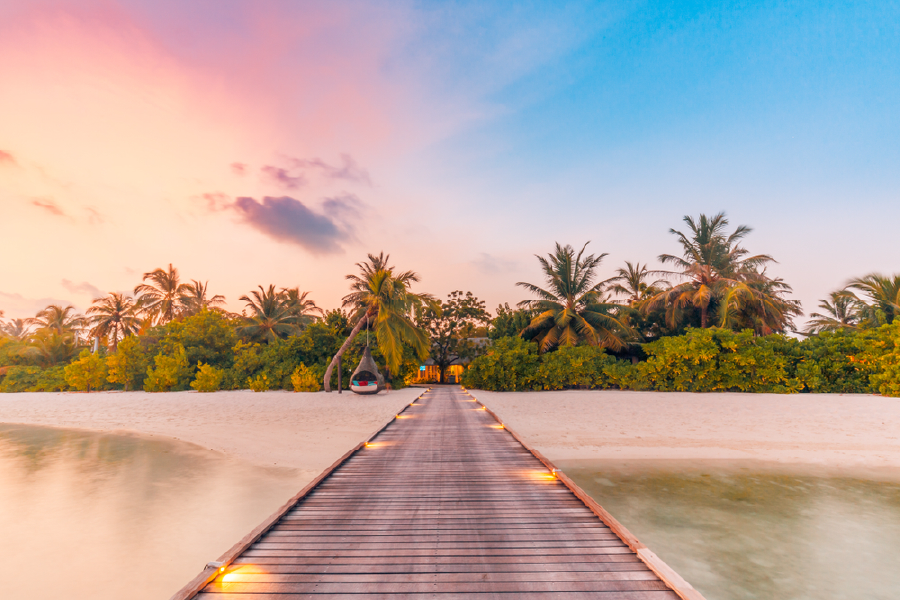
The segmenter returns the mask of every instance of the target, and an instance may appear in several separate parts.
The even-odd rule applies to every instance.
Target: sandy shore
[[[499,393],[471,390],[472,394],[497,413],[517,433],[551,460],[561,461],[586,459],[699,460],[748,460],[787,464],[799,464],[843,470],[875,469],[900,470],[900,400],[870,395],[796,395],[717,393],[702,394],[617,391],[578,391]]]
[[[114,432],[125,432],[179,439],[259,465],[298,469],[301,480],[309,480],[329,466],[348,450],[377,430],[424,390],[418,388],[409,388],[371,396],[360,396],[350,393],[298,393],[278,391],[259,393],[240,391],[208,393],[184,392],[164,393],[129,392],[0,394],[0,423],[26,424]]]

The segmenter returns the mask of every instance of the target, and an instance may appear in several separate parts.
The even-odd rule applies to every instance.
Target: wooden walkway
[[[653,555],[639,555],[643,547],[589,499],[582,499],[530,451],[476,401],[460,388],[437,388],[426,393],[374,437],[303,492],[303,496],[258,529],[225,558],[226,564],[213,566],[173,598],[212,600],[285,600],[297,598],[487,598],[601,598],[607,600],[697,599],[702,597]]]

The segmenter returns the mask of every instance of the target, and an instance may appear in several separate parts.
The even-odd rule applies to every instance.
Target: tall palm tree
[[[170,322],[179,314],[179,298],[189,292],[190,285],[179,283],[180,279],[177,269],[170,263],[167,271],[160,268],[144,274],[143,279],[145,283],[138,285],[133,292],[138,298],[137,302],[140,310],[158,324],[164,324]]]
[[[50,330],[62,335],[68,333],[77,334],[86,324],[86,320],[83,315],[76,313],[75,308],[70,305],[65,307],[51,304],[37,313],[35,317],[26,320],[28,325],[34,325],[40,330]]]
[[[377,256],[368,253],[368,262],[356,263],[360,271],[359,275],[350,274],[345,277],[351,282],[351,293],[343,298],[342,306],[351,309],[351,322],[356,322],[350,334],[333,358],[326,371],[324,378],[324,387],[327,392],[331,391],[330,380],[335,365],[365,325],[373,330],[380,349],[389,369],[396,372],[401,364],[404,344],[410,345],[423,360],[429,353],[429,338],[424,330],[416,326],[413,320],[414,311],[417,307],[426,306],[440,315],[441,305],[431,295],[415,293],[410,290],[411,285],[419,281],[419,275],[411,270],[395,274],[395,268],[389,265],[389,256],[382,252]]]
[[[208,282],[202,282],[192,279],[190,284],[185,284],[186,288],[179,296],[178,300],[179,306],[179,312],[188,315],[193,315],[198,313],[204,309],[220,309],[225,303],[225,297],[221,295],[208,296]]]
[[[243,333],[252,336],[262,336],[268,341],[273,341],[277,338],[300,332],[299,328],[295,322],[295,316],[290,307],[285,304],[283,295],[276,290],[274,285],[269,284],[268,289],[258,286],[259,291],[252,291],[249,296],[243,296],[239,299],[245,302],[247,307],[251,314],[247,317],[248,324],[242,328]]]
[[[641,305],[646,312],[664,304],[666,308],[667,325],[676,327],[676,321],[686,308],[691,307],[699,311],[701,328],[709,326],[711,312],[718,311],[717,325],[724,327],[736,311],[765,307],[784,299],[777,295],[789,289],[782,285],[767,285],[769,280],[761,269],[775,260],[770,256],[762,254],[749,256],[749,252],[740,245],[740,241],[753,230],[743,224],[728,235],[726,229],[728,222],[725,213],[721,212],[711,217],[701,214],[698,220],[690,216],[683,217],[690,233],[670,229],[682,246],[682,256],[663,254],[658,257],[662,263],[674,265],[678,270],[668,274],[688,280],[652,296]],[[783,306],[783,312],[790,313],[789,307]]]
[[[324,315],[324,311],[316,305],[312,299],[306,299],[310,292],[300,292],[298,287],[293,288],[283,288],[280,293],[284,304],[289,310],[296,325],[303,327],[318,318],[320,318]]]
[[[90,335],[107,338],[109,347],[115,352],[120,339],[136,333],[140,328],[141,320],[138,316],[135,302],[131,297],[121,293],[111,292],[108,296],[95,299],[92,305],[87,311],[92,328]]]
[[[823,312],[814,312],[810,314],[811,319],[807,323],[805,327],[805,333],[814,334],[826,331],[836,331],[844,329],[857,329],[859,322],[859,311],[861,302],[855,295],[844,290],[829,293],[829,299],[819,301],[819,307]]]
[[[859,290],[869,297],[872,303],[869,307],[867,319],[873,326],[883,323],[891,324],[900,314],[900,273],[888,277],[878,273],[872,273],[863,277],[852,280],[847,287],[851,289]]]
[[[638,262],[634,264],[625,260],[625,267],[616,270],[616,276],[608,279],[603,282],[605,290],[614,294],[626,296],[629,304],[633,305],[661,291],[669,285],[665,279],[648,280],[661,273],[657,271],[650,271],[647,265],[642,265]]]
[[[575,345],[582,341],[598,346],[619,349],[626,345],[626,338],[632,335],[631,328],[615,315],[616,305],[606,301],[602,294],[603,282],[595,283],[595,271],[607,254],[583,256],[588,243],[576,254],[572,246],[556,243],[555,252],[545,257],[536,255],[544,273],[547,289],[523,281],[516,284],[532,292],[538,299],[519,302],[520,307],[529,308],[537,313],[523,333],[533,333],[543,353],[561,345]]]

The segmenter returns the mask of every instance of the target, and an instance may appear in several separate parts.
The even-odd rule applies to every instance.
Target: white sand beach
[[[580,391],[495,393],[471,390],[473,395],[498,414],[509,427],[550,460],[607,459],[688,460],[748,460],[820,467],[835,470],[900,470],[900,399],[869,395],[796,394],[792,395],[723,393],[673,393],[618,391]]]
[[[314,393],[233,391],[209,393],[185,392],[162,393],[128,392],[0,394],[0,423],[25,424],[149,435],[185,441],[263,466],[273,466],[297,469],[300,484],[310,480],[361,441],[380,428],[425,390],[419,388],[408,388],[366,397],[350,393]]]

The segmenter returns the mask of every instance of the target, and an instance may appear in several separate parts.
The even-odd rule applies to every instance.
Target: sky
[[[345,278],[368,253],[388,252],[395,266],[422,275],[416,290],[443,296],[455,289],[471,291],[492,308],[528,298],[516,281],[542,282],[536,255],[550,253],[556,241],[606,254],[599,276],[607,278],[628,259],[661,268],[656,256],[679,251],[669,228],[683,229],[683,216],[726,212],[732,225],[750,225],[746,249],[775,256],[769,273],[787,280],[808,314],[827,293],[868,272],[900,272],[900,6],[899,2],[498,2],[138,0],[0,0],[0,308],[7,318],[31,316],[52,301],[85,309],[99,294],[133,290],[147,271],[174,264],[185,280],[199,279],[240,311],[239,297],[258,286],[300,287],[324,308],[336,308],[348,290]]]

